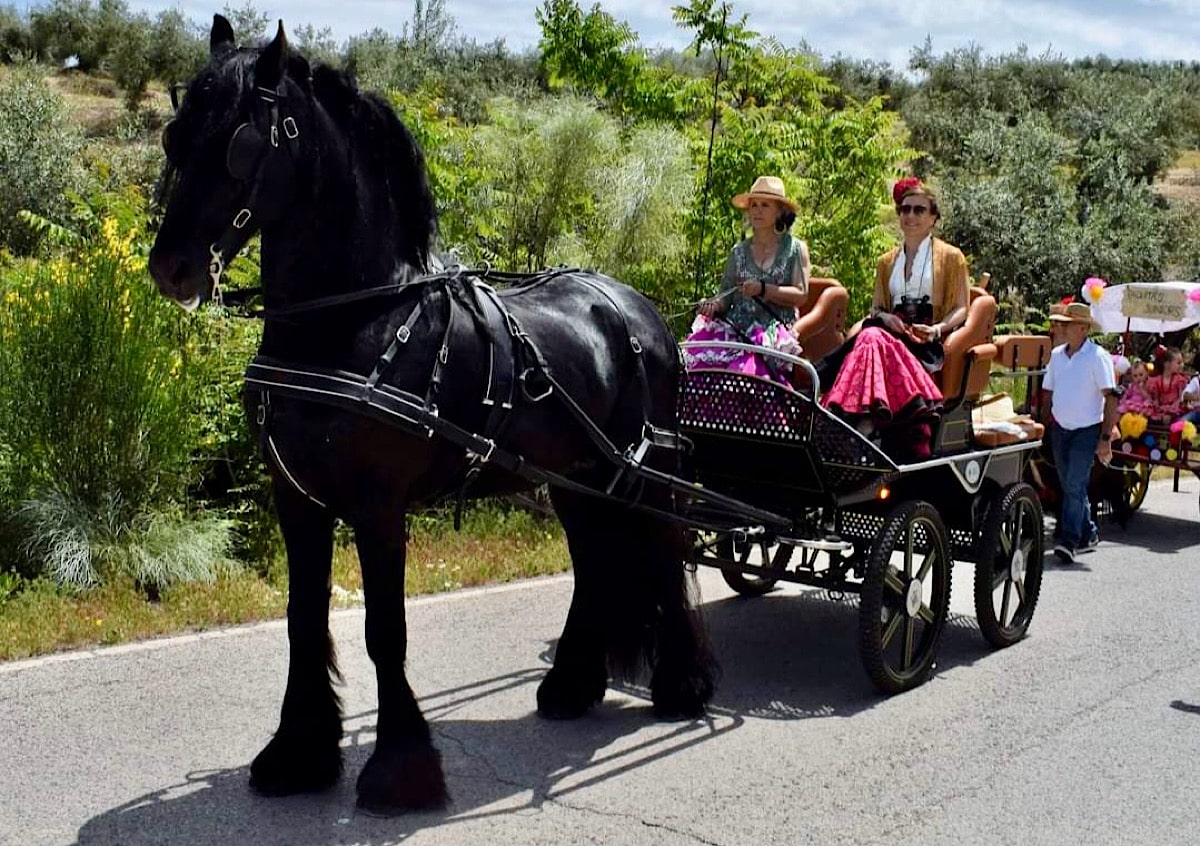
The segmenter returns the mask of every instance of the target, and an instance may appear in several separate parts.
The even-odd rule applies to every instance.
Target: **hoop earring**
[[[782,218],[777,218],[773,228],[775,233],[781,235],[787,231],[788,227],[784,222]]]

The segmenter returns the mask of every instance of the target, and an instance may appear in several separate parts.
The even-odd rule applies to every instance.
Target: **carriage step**
[[[836,536],[828,536],[824,538],[792,538],[781,536],[777,539],[782,543],[786,543],[798,547],[817,551],[847,553],[854,550],[853,544]]]

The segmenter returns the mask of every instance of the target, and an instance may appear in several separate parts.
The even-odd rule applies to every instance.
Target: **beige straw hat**
[[[1090,306],[1081,302],[1073,302],[1063,306],[1061,312],[1049,314],[1049,320],[1058,323],[1086,323],[1091,331],[1100,331],[1100,326],[1092,316]]]
[[[786,196],[786,191],[783,181],[779,177],[763,175],[756,179],[748,192],[737,194],[732,199],[732,205],[739,209],[747,209],[751,198],[769,199],[784,205],[793,212],[797,211],[797,204]]]

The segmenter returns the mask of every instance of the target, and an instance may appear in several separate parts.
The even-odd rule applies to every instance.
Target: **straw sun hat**
[[[1049,320],[1056,323],[1086,323],[1091,331],[1099,331],[1099,325],[1092,316],[1090,306],[1085,303],[1077,302],[1061,305],[1061,309],[1052,309]]]
[[[779,177],[769,176],[759,176],[754,182],[748,192],[737,194],[732,199],[732,205],[740,210],[748,208],[750,200],[754,198],[772,200],[788,208],[793,212],[797,211],[797,204],[786,196],[786,190],[783,182]]]

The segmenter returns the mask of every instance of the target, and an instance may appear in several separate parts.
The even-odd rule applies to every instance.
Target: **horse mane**
[[[423,154],[412,133],[397,116],[389,103],[377,94],[361,91],[347,72],[319,64],[312,68],[312,93],[348,140],[355,166],[365,169],[364,177],[371,183],[385,185],[401,258],[421,271],[428,270],[431,250],[436,232],[436,212]]]

